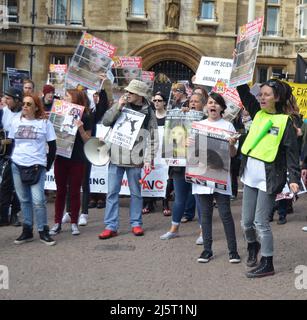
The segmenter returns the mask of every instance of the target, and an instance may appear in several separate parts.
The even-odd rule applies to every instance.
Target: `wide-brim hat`
[[[128,86],[123,90],[125,90],[132,93],[136,94],[143,97],[147,97],[148,96],[148,92],[149,88],[145,82],[138,80],[134,80],[136,79],[132,80],[131,81]]]

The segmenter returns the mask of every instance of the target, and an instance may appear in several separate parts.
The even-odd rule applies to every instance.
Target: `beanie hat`
[[[55,88],[51,85],[46,84],[45,86],[44,84],[43,90],[43,94],[45,95],[52,92],[53,93],[55,92]]]

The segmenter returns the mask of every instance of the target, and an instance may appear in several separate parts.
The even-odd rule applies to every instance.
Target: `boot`
[[[10,219],[10,225],[17,227],[20,227],[22,225],[20,221],[19,220],[18,214],[16,213],[13,214],[12,212]]]
[[[48,226],[44,226],[44,230],[43,231],[39,231],[40,241],[50,246],[55,245],[56,243],[56,241],[51,238],[49,234],[49,228]]]
[[[257,256],[261,246],[259,242],[255,241],[256,242],[248,243],[248,249],[247,247],[248,253],[248,258],[246,264],[249,267],[253,267],[257,265]]]
[[[26,225],[27,224],[23,224],[23,228],[22,233],[14,242],[16,244],[24,244],[22,243],[33,241],[33,230],[32,226]]]
[[[246,273],[246,276],[249,278],[256,278],[268,276],[276,274],[275,273],[273,263],[273,257],[271,256],[269,257],[261,257],[260,264],[255,268]]]
[[[4,226],[8,226],[10,224],[9,219],[9,208],[7,207],[4,208],[2,207],[0,215],[0,227]]]

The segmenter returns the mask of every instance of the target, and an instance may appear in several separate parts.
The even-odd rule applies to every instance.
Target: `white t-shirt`
[[[227,185],[226,190],[216,189],[218,188],[212,188],[208,186],[203,186],[196,184],[192,183],[192,193],[195,194],[212,194],[215,192],[223,194],[230,195],[232,194],[231,181],[230,174],[228,174],[227,181]],[[207,119],[199,121],[200,124],[205,124],[205,125],[225,130],[232,132],[236,132],[235,128],[231,122],[227,121],[222,118],[223,119],[221,119],[217,121],[211,121]],[[238,148],[238,142],[234,147]]]
[[[39,164],[43,166],[47,166],[47,142],[50,141],[56,140],[56,135],[52,123],[48,120],[37,119],[33,120],[27,120],[26,118],[22,118],[14,118],[9,134],[9,138],[14,139],[15,145],[12,156],[12,161],[18,165],[29,166],[36,164]]]
[[[264,192],[267,192],[266,179],[265,166],[264,162],[257,159],[251,158],[253,157],[248,157],[246,166],[244,170],[244,172],[241,179],[242,183],[243,183],[248,186],[254,188],[256,188]]]
[[[3,108],[3,112],[2,123],[3,127],[6,132],[9,132],[14,118],[17,117],[18,119],[21,115],[21,111],[20,111],[16,113],[12,112],[7,106]]]

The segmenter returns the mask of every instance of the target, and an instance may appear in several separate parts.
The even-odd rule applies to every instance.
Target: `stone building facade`
[[[39,90],[46,81],[49,63],[68,63],[83,32],[86,31],[116,46],[118,55],[130,55],[143,56],[143,70],[149,70],[160,65],[164,68],[167,64],[170,71],[176,65],[184,68],[186,76],[196,72],[201,56],[231,58],[236,39],[236,33],[239,26],[247,22],[248,0],[125,0],[0,0],[1,8],[6,8],[8,18],[4,17],[7,23],[0,26],[0,67],[2,71],[0,82],[2,92],[5,82],[7,66],[30,70]],[[307,55],[306,35],[307,31],[307,0],[266,0],[256,2],[255,17],[265,16],[265,27],[261,39],[254,79],[256,81],[263,81],[274,73],[293,75],[295,70],[295,60],[298,51],[305,59]],[[172,15],[170,6],[175,8]]]

